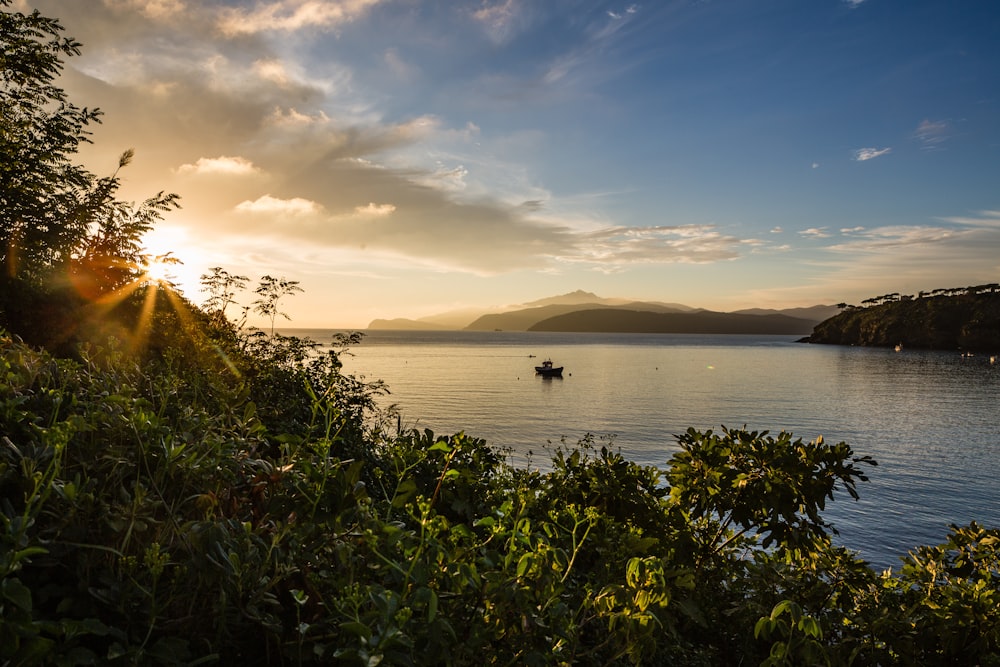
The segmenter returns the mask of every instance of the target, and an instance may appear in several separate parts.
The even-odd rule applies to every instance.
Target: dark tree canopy
[[[0,251],[7,278],[24,272],[33,273],[42,267],[67,260],[86,232],[86,220],[80,209],[84,194],[95,179],[86,169],[73,163],[72,158],[81,143],[87,141],[88,125],[99,122],[100,112],[95,109],[81,108],[69,102],[64,91],[55,83],[63,68],[63,58],[79,55],[80,43],[61,35],[63,28],[57,20],[43,17],[36,11],[29,15],[6,11],[0,13],[0,182]],[[0,0],[0,6],[8,7],[11,0]]]
[[[0,268],[0,324],[13,328],[20,321],[28,331],[51,329],[62,315],[52,315],[54,301],[63,315],[82,303],[141,280],[146,259],[141,238],[165,212],[177,206],[177,195],[161,192],[139,204],[117,200],[118,170],[130,163],[134,152],[126,149],[110,176],[98,177],[74,160],[81,143],[88,142],[90,125],[100,122],[101,111],[72,104],[58,82],[66,59],[80,54],[80,43],[63,35],[63,26],[55,19],[44,17],[36,10],[29,14],[9,10],[12,0],[0,0]]]

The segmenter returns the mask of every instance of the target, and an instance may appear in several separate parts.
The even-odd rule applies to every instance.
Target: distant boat
[[[536,374],[551,377],[556,376],[561,377],[562,375],[563,367],[554,367],[552,360],[545,360],[541,366],[535,366]]]

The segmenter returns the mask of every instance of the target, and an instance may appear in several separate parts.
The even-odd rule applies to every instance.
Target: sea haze
[[[385,381],[392,393],[383,403],[398,405],[404,428],[427,428],[442,434],[464,431],[511,451],[514,464],[547,468],[550,450],[562,440],[571,445],[589,433],[613,443],[628,458],[642,464],[664,466],[678,448],[674,436],[690,428],[719,430],[720,425],[778,432],[784,429],[806,440],[847,441],[858,455],[872,455],[880,465],[867,467],[871,481],[860,483],[860,502],[840,492],[824,513],[841,532],[838,543],[858,551],[876,567],[899,567],[899,557],[918,545],[942,543],[950,525],[975,521],[991,527],[1000,526],[1000,497],[994,487],[1000,472],[1000,363],[990,364],[988,356],[964,357],[955,353],[796,344],[794,336],[590,334],[502,332],[373,331],[343,359],[346,373]],[[562,380],[537,378],[532,367],[547,357],[566,368]],[[329,330],[295,330],[322,343],[331,339]]]

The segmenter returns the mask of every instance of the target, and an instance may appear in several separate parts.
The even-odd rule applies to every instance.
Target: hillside
[[[657,312],[617,309],[591,309],[558,315],[539,322],[530,327],[529,331],[575,332],[669,333],[716,334],[781,334],[796,335],[809,332],[814,325],[813,321],[781,315],[758,315],[704,311],[683,313],[669,312]]]
[[[647,302],[640,303],[630,299],[601,297],[591,292],[576,291],[519,304],[478,309],[461,309],[415,319],[400,318],[388,319],[375,319],[369,324],[368,329],[427,330],[440,330],[463,329],[477,331],[491,331],[499,329],[507,331],[526,331],[529,326],[549,317],[579,309],[624,307],[654,311],[672,311],[683,312],[697,310],[692,307],[677,303]],[[814,318],[818,322],[826,316]]]
[[[839,314],[819,324],[805,341],[811,343],[889,347],[899,344],[910,348],[981,351],[1000,351],[1000,292],[973,293],[968,293],[902,298],[862,308],[850,306]]]
[[[619,306],[611,306],[601,303],[591,303],[583,304],[557,304],[502,313],[484,315],[466,327],[467,330],[486,331],[498,330],[511,331],[527,331],[539,323],[559,316],[577,312],[586,312],[594,310],[635,310],[639,309],[652,312],[679,312],[668,306],[656,304],[643,304],[631,303]]]
[[[815,305],[817,306],[780,309],[782,310],[772,309],[754,308],[737,310],[732,312],[738,314],[765,315],[774,315],[779,314],[812,321],[818,323],[823,321],[838,314],[841,310],[835,305]]]

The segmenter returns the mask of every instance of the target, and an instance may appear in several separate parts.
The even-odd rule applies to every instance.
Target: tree
[[[138,205],[115,199],[119,185],[118,170],[131,162],[133,150],[125,150],[113,175],[101,179],[71,160],[81,144],[89,141],[89,125],[100,122],[101,112],[69,103],[65,91],[55,83],[64,66],[63,59],[80,54],[80,43],[62,36],[63,26],[55,19],[44,17],[37,10],[29,14],[10,11],[0,11],[0,261],[5,269],[0,275],[0,287],[9,292],[13,280],[36,284],[74,275],[99,292],[112,290],[140,275],[143,256],[141,238],[166,211],[176,207],[178,196],[161,192]],[[0,7],[9,7],[12,0],[0,0]]]
[[[253,302],[253,309],[260,314],[270,319],[271,326],[270,331],[272,339],[274,334],[274,326],[276,317],[280,315],[286,319],[290,319],[288,315],[278,310],[278,303],[282,297],[298,292],[304,291],[299,287],[299,281],[288,280],[283,277],[279,279],[266,274],[261,279],[259,284],[255,291],[259,298]]]
[[[210,273],[202,274],[200,278],[204,291],[208,293],[208,298],[204,304],[204,308],[210,313],[216,316],[221,323],[226,321],[225,312],[229,304],[236,304],[235,298],[236,290],[245,289],[249,278],[242,275],[232,274],[220,267],[211,267]]]
[[[57,82],[67,58],[80,54],[80,43],[65,36],[58,20],[42,16],[37,10],[27,14],[10,10],[12,0],[0,0],[0,325],[37,345],[68,351],[79,341],[93,334],[102,338],[114,332],[136,331],[143,308],[134,297],[142,297],[142,288],[161,289],[145,272],[151,258],[142,246],[142,238],[169,209],[177,208],[178,196],[161,192],[138,204],[118,200],[119,170],[129,164],[134,154],[131,149],[124,152],[110,176],[98,177],[73,160],[80,144],[89,141],[89,126],[100,121],[101,111],[73,105]],[[107,308],[85,309],[89,301],[101,300]]]
[[[0,12],[0,175],[0,256],[5,267],[4,278],[31,271],[39,266],[67,259],[73,247],[86,233],[85,219],[78,214],[80,194],[93,183],[93,175],[70,159],[81,143],[88,141],[88,125],[99,122],[100,110],[81,108],[68,102],[64,91],[54,84],[63,67],[62,58],[80,54],[80,43],[60,35],[63,29],[58,20],[42,17],[37,10],[30,15],[6,11]],[[0,0],[0,6],[8,7],[11,0]]]

